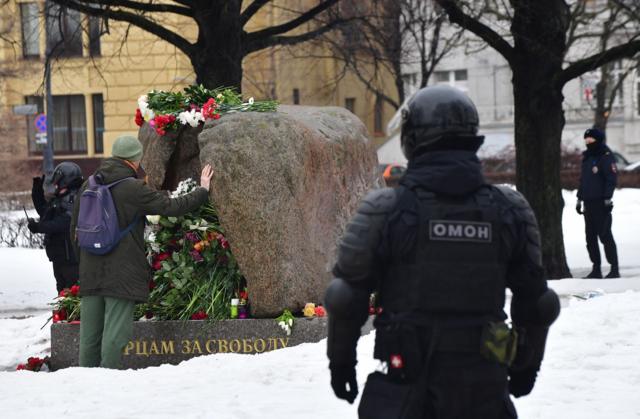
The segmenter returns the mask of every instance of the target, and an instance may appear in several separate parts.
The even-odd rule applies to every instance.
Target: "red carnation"
[[[205,119],[219,119],[220,115],[216,113],[217,106],[218,106],[214,98],[211,98],[203,105],[202,110],[202,114]]]
[[[229,248],[229,244],[225,237],[224,236],[220,234],[218,237],[218,241],[222,248],[225,249]]]
[[[245,291],[240,291],[239,294],[239,298],[244,300],[248,300],[248,293]]]
[[[78,295],[80,290],[80,286],[78,285],[74,285],[70,288],[70,292],[72,296],[76,296]]]
[[[321,305],[318,305],[314,310],[316,316],[319,317],[323,317],[327,314],[326,313],[324,309]]]
[[[200,310],[192,315],[190,318],[192,320],[203,320],[208,318],[208,316],[205,311]]]
[[[69,294],[70,290],[67,288],[63,288],[59,293],[59,297],[65,298]]]
[[[135,117],[135,121],[136,125],[140,127],[141,126],[144,124],[144,119],[139,108],[136,109]]]
[[[32,370],[36,370],[39,366],[40,367],[43,361],[40,358],[36,357],[29,357],[27,361],[28,369]]]
[[[24,364],[19,364],[16,369],[17,370],[26,370],[26,365]]]

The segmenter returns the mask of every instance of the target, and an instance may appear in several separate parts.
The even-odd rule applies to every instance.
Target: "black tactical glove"
[[[576,209],[577,213],[581,215],[583,214],[582,207],[582,201],[580,200],[578,200],[576,204]]]
[[[607,200],[604,200],[605,209],[609,212],[612,212],[613,206],[613,201],[609,199],[605,199]]]
[[[538,368],[531,367],[526,369],[518,371],[509,370],[509,392],[516,398],[527,395],[532,391],[536,380]]]
[[[35,220],[31,218],[29,218],[27,227],[31,233],[38,233],[39,231],[39,223]]]
[[[358,394],[358,386],[356,376],[355,364],[351,365],[336,365],[330,364],[331,378],[331,385],[337,398],[343,399],[352,404]]]

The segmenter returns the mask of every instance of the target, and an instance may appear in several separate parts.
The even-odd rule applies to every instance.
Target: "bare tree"
[[[575,47],[581,50],[590,50],[605,51],[611,45],[615,45],[620,42],[621,33],[627,32],[631,30],[640,30],[639,26],[640,18],[636,8],[626,2],[618,0],[606,0],[599,3],[593,3],[589,8],[586,1],[577,1],[572,6],[572,26],[567,39],[567,43],[570,48]],[[585,79],[594,83],[585,85],[583,93],[587,102],[594,113],[594,126],[604,131],[618,99],[623,93],[624,82],[635,69],[638,63],[637,59],[605,62],[600,68],[590,73]],[[568,64],[575,62],[569,59]]]
[[[328,12],[341,0],[305,1],[306,6],[299,10],[288,8],[289,20],[249,32],[245,29],[256,15],[267,6],[281,6],[287,0],[254,0],[250,1],[234,0],[175,0],[171,1],[153,0],[142,1],[132,0],[50,0],[58,5],[79,11],[88,15],[128,23],[152,34],[176,47],[189,58],[196,75],[196,82],[208,87],[229,86],[240,88],[242,79],[242,60],[247,55],[266,48],[279,45],[292,45],[314,39],[346,22],[338,16],[330,20]],[[177,17],[187,20],[197,28],[196,41],[188,40],[181,27],[174,30],[166,23]]]
[[[331,58],[336,58],[343,62],[349,73],[353,74],[365,85],[367,89],[396,109],[404,102],[407,93],[405,89],[408,83],[421,87],[426,86],[435,68],[445,56],[460,44],[463,31],[447,28],[446,13],[430,0],[374,0],[365,2],[353,2],[340,10],[344,17],[356,18],[347,25],[343,25],[338,32],[325,35],[322,39],[330,44]],[[407,67],[415,67],[419,69],[416,80],[407,80],[405,72]],[[391,94],[385,82],[385,76],[390,76],[394,79],[395,95]]]
[[[634,17],[640,7],[636,0],[614,0],[604,1],[610,6],[614,4],[625,6],[618,17],[629,22],[617,29],[608,44],[593,51],[570,51],[571,45],[568,41],[572,32],[578,34],[602,30],[602,22],[586,20],[580,10],[587,10],[594,1],[578,0],[568,2],[563,0],[494,0],[436,0],[446,11],[451,21],[479,37],[504,57],[512,70],[515,114],[516,172],[517,187],[527,197],[537,216],[542,234],[543,260],[548,278],[570,277],[565,254],[562,229],[562,215],[563,203],[560,184],[560,147],[562,131],[565,123],[562,90],[567,82],[610,62],[635,56],[640,50],[640,32],[637,28],[638,19]],[[567,57],[581,57],[567,65]]]

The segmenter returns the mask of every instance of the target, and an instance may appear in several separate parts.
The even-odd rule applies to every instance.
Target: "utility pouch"
[[[506,366],[510,366],[514,360],[516,355],[518,342],[518,336],[516,331],[503,322],[488,322],[483,327],[481,335],[481,343],[480,352],[488,360],[497,362]]]
[[[420,416],[422,409],[422,405],[424,398],[424,391],[421,387],[423,380],[419,380],[414,383],[399,383],[391,379],[386,375],[379,372],[374,372],[368,376],[363,392],[358,410],[358,417],[361,419],[414,419]]]
[[[387,379],[400,383],[411,383],[420,375],[424,362],[424,356],[419,337],[419,331],[415,326],[407,324],[395,323],[391,323],[378,327],[376,333],[376,340],[374,352],[374,358],[378,359],[386,363],[388,367]]]

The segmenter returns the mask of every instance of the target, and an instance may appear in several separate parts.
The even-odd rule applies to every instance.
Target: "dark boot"
[[[582,279],[603,279],[600,267],[598,267],[594,266],[591,272],[585,277]]]
[[[614,278],[620,278],[619,270],[617,266],[611,266],[611,270],[610,271],[606,276],[605,278],[609,279]]]

